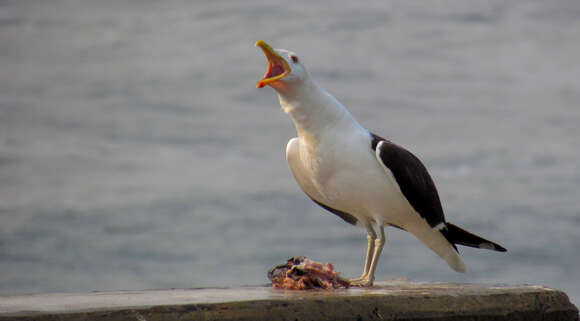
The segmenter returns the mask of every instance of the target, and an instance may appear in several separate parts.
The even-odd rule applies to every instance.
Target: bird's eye
[[[295,63],[299,63],[297,62],[299,61],[297,56],[295,55],[290,55],[290,59]]]

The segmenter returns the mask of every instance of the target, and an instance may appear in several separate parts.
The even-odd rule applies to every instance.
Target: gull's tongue
[[[284,72],[284,68],[281,65],[277,64],[274,65],[270,64],[267,72],[264,78],[268,78],[276,76],[281,74]]]

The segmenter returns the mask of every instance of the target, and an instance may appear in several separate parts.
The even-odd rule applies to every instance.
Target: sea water
[[[395,229],[387,229],[387,243],[376,274],[377,280],[404,277],[414,281],[538,284],[564,289],[576,303],[580,302],[580,147],[580,2],[571,0],[543,1],[438,1],[429,3],[404,1],[330,2],[292,1],[66,1],[4,1],[0,5],[0,295],[31,293],[232,286],[265,284],[267,269],[297,254],[332,263],[345,277],[357,277],[361,272],[366,244],[364,230],[349,225],[312,203],[298,188],[284,159],[285,144],[295,133],[291,120],[281,112],[274,90],[254,88],[266,69],[265,57],[253,44],[261,38],[276,47],[294,50],[316,80],[344,103],[361,123],[374,132],[408,148],[423,160],[436,182],[448,220],[507,247],[507,254],[460,247],[468,272],[459,275],[411,235]]]

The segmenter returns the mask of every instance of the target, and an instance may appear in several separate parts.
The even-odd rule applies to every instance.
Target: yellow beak
[[[286,60],[276,53],[272,47],[262,40],[260,40],[255,43],[255,46],[261,48],[265,55],[268,62],[267,70],[265,74],[262,79],[257,82],[256,87],[261,88],[284,77],[290,73],[291,69],[289,65]]]

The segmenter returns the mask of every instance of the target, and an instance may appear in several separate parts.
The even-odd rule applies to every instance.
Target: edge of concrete
[[[401,281],[378,282],[375,287],[328,291],[284,291],[265,286],[218,289],[214,288],[102,292],[67,294],[43,294],[0,297],[0,320],[40,320],[44,321],[61,320],[89,320],[106,321],[129,320],[147,321],[166,320],[355,320],[495,320],[529,321],[540,320],[578,321],[578,310],[564,292],[542,286],[525,286],[425,283]]]

